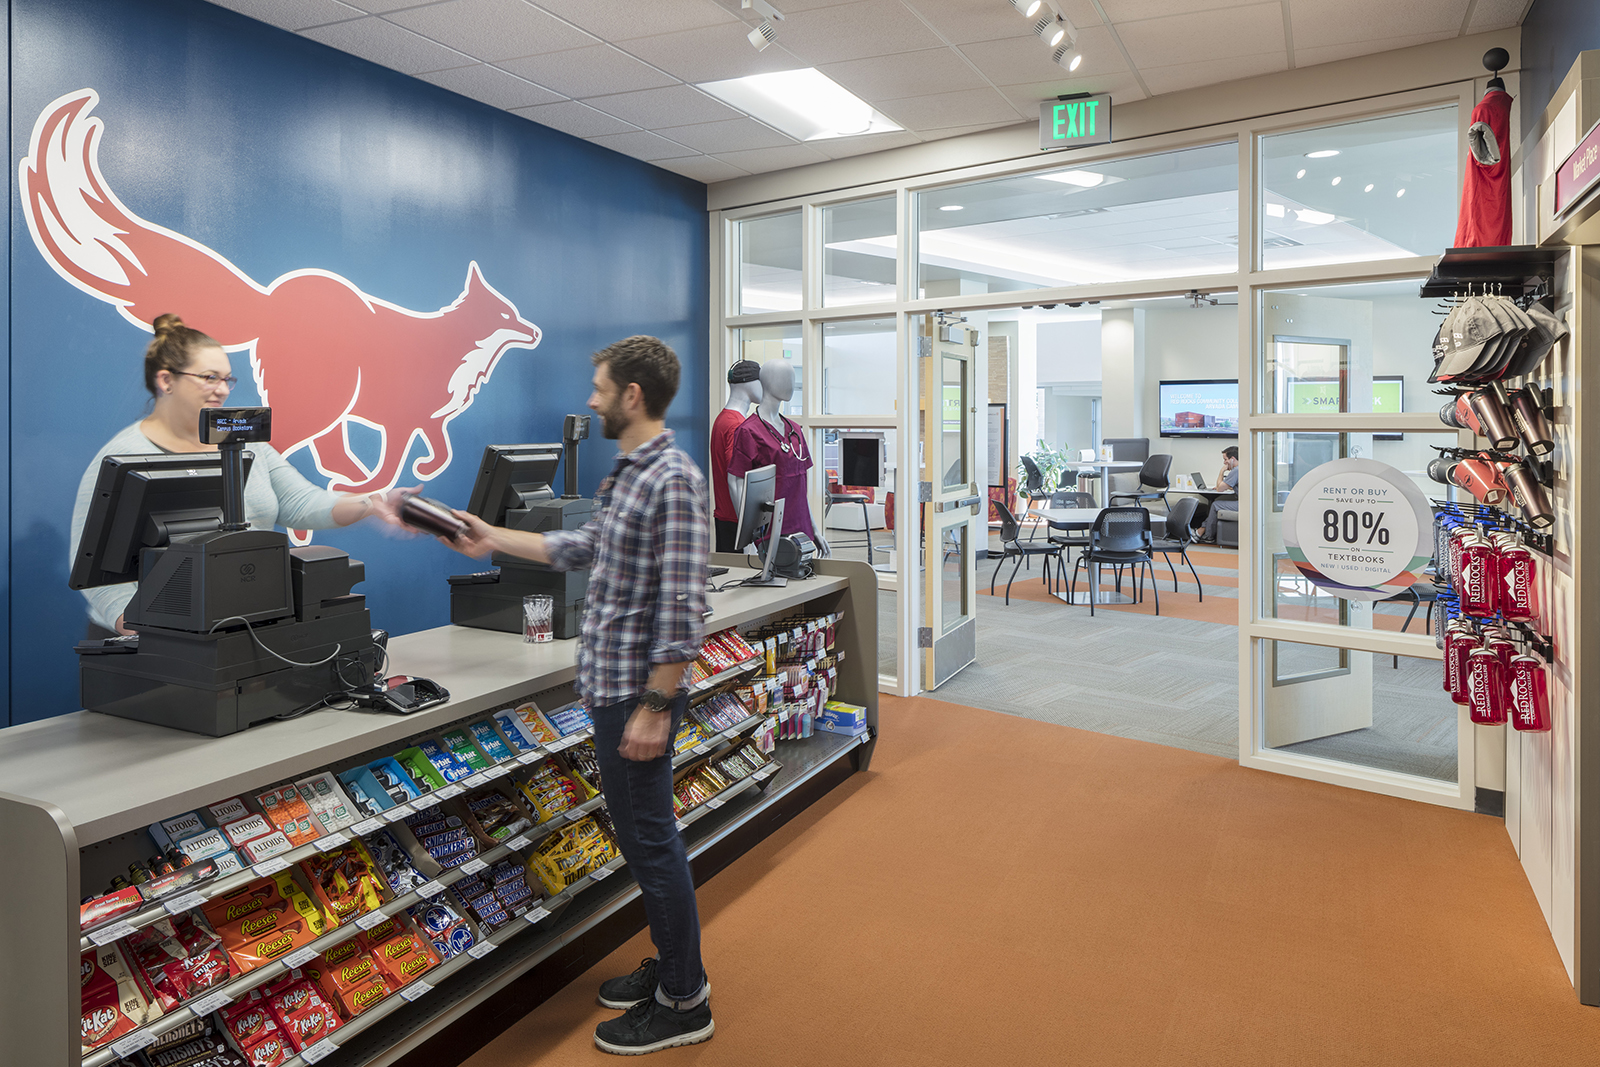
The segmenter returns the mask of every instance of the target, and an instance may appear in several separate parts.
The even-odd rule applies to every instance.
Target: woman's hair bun
[[[152,324],[154,332],[158,336],[176,331],[184,327],[184,323],[178,315],[170,313],[166,313],[157,317]]]

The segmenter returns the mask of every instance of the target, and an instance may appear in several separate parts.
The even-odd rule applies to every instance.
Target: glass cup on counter
[[[524,638],[526,643],[541,643],[553,641],[553,599],[550,595],[538,594],[530,594],[523,597],[523,606]]]

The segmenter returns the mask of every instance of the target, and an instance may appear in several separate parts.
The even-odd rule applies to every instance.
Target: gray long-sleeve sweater
[[[248,446],[255,458],[245,486],[245,517],[253,529],[270,529],[279,525],[292,529],[319,529],[334,526],[332,511],[340,495],[313,485],[268,444],[259,443]],[[73,511],[69,545],[69,567],[77,550],[103,457],[110,455],[160,454],[165,451],[144,435],[137,422],[121,430],[96,454],[81,479]],[[93,622],[111,630],[137,588],[133,582],[83,590]]]

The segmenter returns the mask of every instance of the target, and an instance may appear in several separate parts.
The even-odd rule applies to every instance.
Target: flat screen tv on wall
[[[1159,382],[1159,420],[1161,437],[1231,438],[1238,436],[1239,414],[1238,380],[1207,379],[1166,381]]]

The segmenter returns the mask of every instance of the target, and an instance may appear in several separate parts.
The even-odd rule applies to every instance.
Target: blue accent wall
[[[1535,0],[1522,23],[1521,54],[1521,121],[1523,131],[1531,131],[1581,51],[1600,48],[1600,5],[1593,0]]]
[[[90,459],[111,435],[147,412],[140,363],[149,335],[123,319],[114,306],[72,286],[48,264],[28,232],[16,178],[36,119],[53,99],[86,87],[100,94],[93,113],[106,123],[98,157],[107,184],[129,210],[217,252],[262,286],[288,272],[313,268],[338,274],[374,297],[413,311],[438,311],[461,295],[470,263],[544,335],[536,350],[508,350],[470,407],[449,423],[455,460],[426,487],[430,495],[464,507],[484,444],[558,439],[562,414],[586,410],[592,351],[624,336],[649,332],[677,350],[685,372],[668,424],[702,468],[708,436],[708,242],[705,186],[198,0],[10,0],[10,197],[9,369],[3,427],[9,439],[7,540],[9,701],[0,723],[16,725],[78,708],[75,642],[85,634],[85,601],[66,587],[69,525],[76,486]],[[366,563],[365,591],[374,624],[402,634],[448,622],[447,575],[481,567],[429,540],[403,540],[372,523],[315,535]],[[600,437],[597,424],[580,463],[580,490],[590,494],[610,467],[616,446]],[[236,352],[234,405],[258,402],[246,355]],[[375,435],[357,426],[350,433],[357,449],[374,447]],[[305,449],[290,459],[317,481]]]

